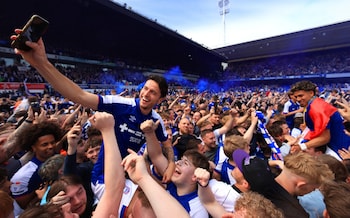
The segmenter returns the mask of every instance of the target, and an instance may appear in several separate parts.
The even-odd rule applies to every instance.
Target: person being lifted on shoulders
[[[163,77],[153,75],[148,78],[140,92],[139,98],[126,98],[116,95],[104,96],[98,95],[85,91],[72,81],[57,70],[50,62],[47,57],[43,40],[41,37],[37,43],[28,41],[26,43],[32,50],[26,51],[15,49],[15,53],[20,55],[46,79],[53,87],[57,91],[65,97],[70,99],[74,102],[95,110],[108,112],[112,114],[116,120],[115,131],[122,158],[128,155],[127,149],[130,148],[137,152],[144,143],[145,139],[144,135],[140,129],[140,124],[144,121],[150,119],[155,120],[160,120],[160,124],[156,131],[157,138],[163,145],[167,154],[169,165],[166,172],[164,174],[163,181],[168,182],[175,169],[173,150],[170,142],[167,141],[167,137],[164,125],[160,115],[153,110],[153,107],[163,101],[167,94],[168,90],[168,86],[166,81]],[[99,161],[103,163],[104,152],[100,152]],[[15,32],[19,34],[22,30],[16,28]],[[13,35],[10,40],[15,40],[17,36]],[[101,151],[104,150],[102,146]]]

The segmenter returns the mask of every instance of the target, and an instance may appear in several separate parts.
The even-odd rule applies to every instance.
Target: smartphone
[[[39,102],[31,102],[30,105],[34,113],[37,112],[39,115],[41,111],[41,108]]]
[[[23,28],[21,33],[17,35],[17,37],[11,44],[12,47],[18,49],[28,51],[32,49],[24,43],[27,41],[37,42],[43,34],[47,31],[49,23],[48,21],[38,15],[33,15],[27,23]]]

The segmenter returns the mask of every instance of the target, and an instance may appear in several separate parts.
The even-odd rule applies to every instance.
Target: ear
[[[246,179],[243,179],[242,185],[245,187],[243,188],[250,189],[250,186]]]
[[[298,189],[299,189],[306,185],[306,182],[304,181],[297,181],[296,186]]]
[[[36,151],[36,149],[35,144],[31,146],[31,148],[34,154]]]
[[[63,168],[60,168],[58,171],[59,176],[60,175],[63,175],[64,173]]]
[[[330,216],[327,210],[328,209],[324,209],[323,213],[323,217],[326,218],[330,218]]]
[[[307,185],[307,183],[303,181],[296,181],[295,187],[294,190],[295,193],[298,193],[306,191]]]
[[[345,182],[350,184],[350,175],[349,175],[346,180],[347,181]]]

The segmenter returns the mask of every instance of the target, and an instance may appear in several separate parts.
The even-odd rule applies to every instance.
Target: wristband
[[[299,146],[303,152],[304,151],[308,148],[307,147],[305,143],[300,143]]]
[[[207,188],[209,184],[209,180],[206,185],[202,186],[204,185],[201,185],[198,181],[197,183],[198,185],[205,188],[206,186]]]
[[[33,120],[31,120],[25,119],[25,122],[29,123],[33,123]]]

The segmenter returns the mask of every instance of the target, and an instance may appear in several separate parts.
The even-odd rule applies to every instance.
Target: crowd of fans
[[[238,62],[231,62],[223,74],[225,81],[237,79],[271,77],[296,76],[303,75],[341,73],[350,72],[350,54],[348,49],[338,49],[331,51],[323,51],[290,55]],[[62,73],[72,80],[79,84],[111,84],[120,83],[128,85],[137,85],[143,82],[145,79],[144,73],[146,69],[139,68],[123,65],[110,69],[102,67],[83,66],[69,67],[65,67],[57,66]],[[20,68],[21,64],[17,63],[11,66],[7,66],[5,62],[0,59],[0,82],[21,82],[25,80],[35,83],[44,83],[43,77],[36,73],[34,69]],[[176,85],[184,84],[184,78],[179,78],[172,81],[168,81]],[[192,81],[189,86],[193,85]]]
[[[344,200],[336,203],[347,207],[350,188],[346,184],[350,179],[348,172],[350,153],[348,149],[340,150],[337,159],[325,153],[322,147],[306,152],[282,151],[285,145],[295,140],[291,134],[291,128],[301,129],[300,125],[281,127],[287,124],[284,106],[291,98],[288,93],[275,91],[242,92],[238,95],[231,91],[219,93],[195,92],[188,93],[184,88],[168,95],[166,99],[153,108],[159,113],[166,128],[175,153],[176,167],[174,175],[188,173],[185,178],[196,177],[193,190],[198,193],[201,204],[187,211],[191,217],[206,217],[208,213],[214,217],[220,217],[224,213],[244,211],[254,217],[260,216],[269,217],[290,217],[291,205],[296,204],[301,217],[348,217],[348,212],[332,208],[331,193],[337,191],[337,195]],[[70,207],[62,209],[68,213],[77,214],[81,217],[90,217],[97,204],[95,193],[90,184],[93,168],[101,148],[102,136],[99,128],[91,127],[87,130],[86,123],[94,117],[96,112],[73,102],[68,99],[59,98],[46,93],[42,96],[38,95],[22,96],[15,101],[3,97],[2,111],[1,134],[2,142],[0,188],[14,198],[6,202],[5,197],[0,200],[9,214],[13,212],[21,217],[31,217],[35,214],[49,213],[63,216],[57,210],[58,206],[70,203]],[[253,172],[262,170],[260,160],[269,161],[273,177],[280,179],[269,180],[266,172],[263,177],[263,186],[284,187],[283,181],[301,177],[306,178],[312,177],[312,188],[308,191],[289,192],[290,196],[299,196],[297,201],[289,202],[289,206],[281,202],[272,200],[273,204],[265,198],[267,196],[252,182],[261,176]],[[266,142],[259,129],[257,110],[263,114],[266,127],[274,141],[281,150],[285,160],[274,164],[274,151]],[[350,111],[347,105],[348,100],[344,98],[346,93],[339,90],[334,90],[325,96],[320,92],[316,94],[335,106],[333,99],[343,103],[345,113]],[[314,170],[314,174],[306,176],[304,170],[292,164],[301,161]],[[240,157],[249,155],[258,159],[251,159],[251,163],[245,167],[238,162]],[[109,94],[115,96],[122,95],[126,98],[138,97],[139,91]],[[195,166],[192,173],[185,171],[184,165],[188,164]],[[274,195],[287,195],[280,189],[268,192]],[[302,118],[302,110],[298,109],[298,114],[293,114],[294,120]],[[140,210],[146,213],[150,208],[157,209],[154,205],[150,207],[142,206]],[[202,158],[208,161],[208,166],[195,162]],[[334,181],[323,182],[324,177],[331,178],[339,178]],[[142,161],[131,155],[130,159],[138,164]],[[258,199],[265,202],[263,208],[259,207],[260,202],[253,204]],[[39,112],[32,102],[36,102],[40,105]],[[247,210],[241,201],[245,202],[252,210]],[[323,160],[321,155],[327,155],[329,159]],[[45,149],[40,147],[40,142],[45,143]],[[157,196],[148,196],[150,202]],[[322,190],[317,194],[309,191]],[[349,115],[343,114],[344,118],[348,120]],[[330,164],[337,164],[334,170]],[[144,177],[149,173],[141,171]],[[322,214],[326,207],[328,214]],[[41,138],[50,134],[49,139]],[[20,181],[24,184],[14,184]],[[10,206],[15,201],[14,208]]]
[[[345,83],[323,84],[321,88],[309,81],[301,81],[289,87],[269,86],[262,85],[253,87],[238,86],[225,90],[213,91],[194,87],[170,88],[163,77],[153,75],[147,78],[141,73],[128,69],[70,68],[53,65],[39,58],[35,60],[29,58],[27,53],[19,53],[40,69],[7,66],[0,61],[0,76],[2,82],[49,82],[56,90],[45,90],[43,94],[34,94],[25,89],[3,94],[0,105],[0,217],[56,217],[262,217],[349,217],[350,191],[350,131],[345,124],[350,121],[350,91]],[[349,72],[349,51],[337,51],[330,53],[319,53],[289,57],[280,57],[268,61],[252,61],[232,64],[227,72],[244,77],[269,76]],[[75,84],[111,84],[116,83],[143,85],[140,89],[119,91],[113,90],[91,93],[85,91]],[[33,49],[38,57],[44,53],[40,47]]]
[[[224,77],[229,79],[248,78],[274,77],[293,76],[299,75],[322,74],[341,73],[350,72],[350,53],[348,49],[338,49],[333,51],[325,51],[308,53],[296,54],[285,56],[281,56],[261,59],[248,61],[231,63],[225,72]]]

